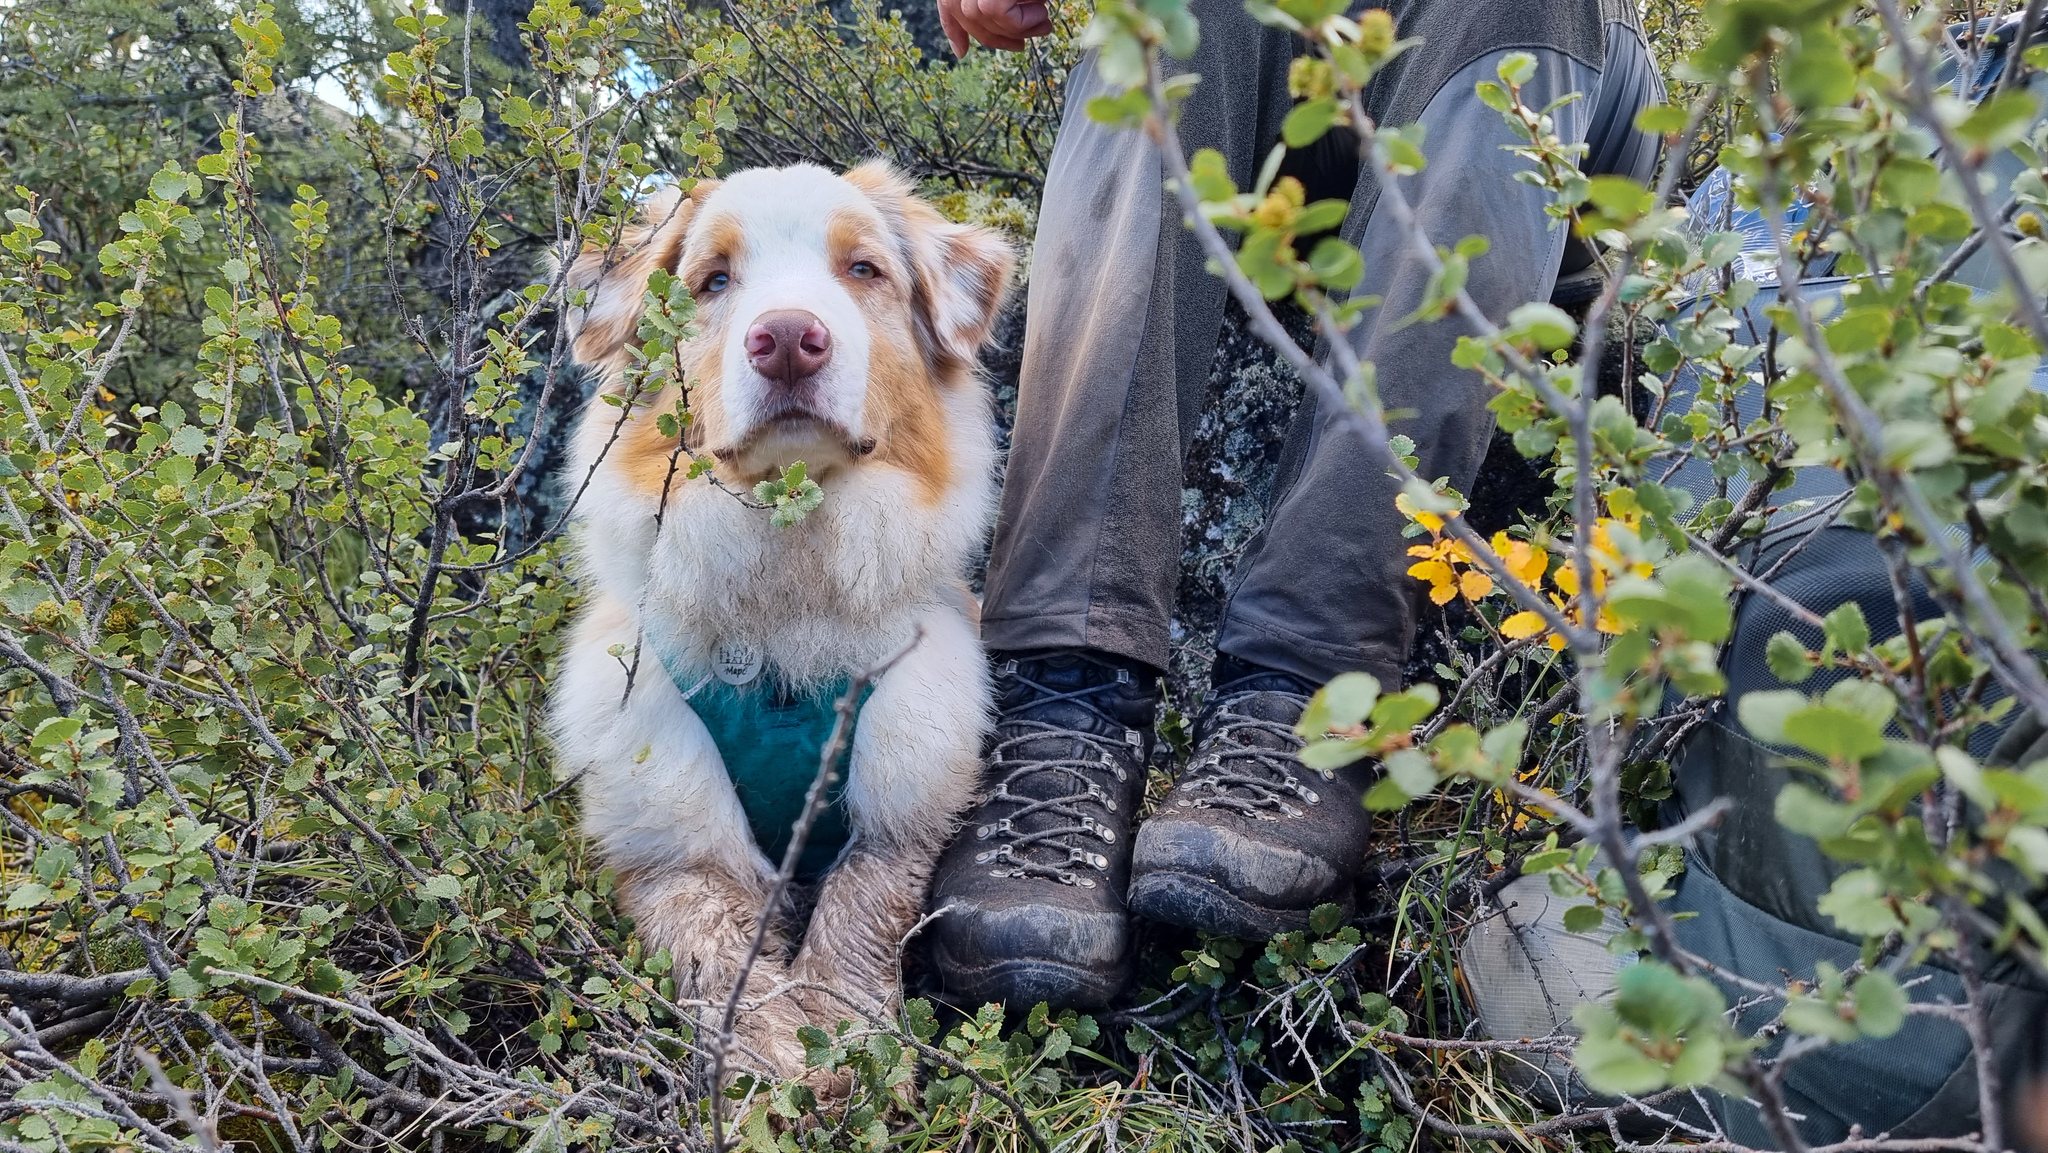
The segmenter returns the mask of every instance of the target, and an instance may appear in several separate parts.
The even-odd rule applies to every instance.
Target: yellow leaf
[[[1460,589],[1468,600],[1478,600],[1491,592],[1494,586],[1491,578],[1484,573],[1469,569],[1460,576]]]
[[[1433,603],[1440,606],[1448,603],[1458,594],[1455,584],[1445,583],[1433,586],[1430,593],[1430,598]]]
[[[1501,623],[1500,632],[1509,639],[1520,639],[1532,636],[1545,631],[1546,625],[1543,618],[1537,612],[1525,610],[1512,615]]]
[[[1418,557],[1432,557],[1436,555],[1437,549],[1434,545],[1418,544],[1407,548],[1407,555]]]
[[[1552,578],[1558,589],[1570,597],[1576,597],[1579,591],[1578,574],[1575,564],[1566,563],[1559,568]]]
[[[1417,579],[1427,581],[1436,586],[1448,587],[1454,579],[1452,571],[1448,565],[1439,560],[1425,560],[1411,566],[1407,571],[1409,575]]]
[[[1514,542],[1504,555],[1509,571],[1516,579],[1533,588],[1539,584],[1548,564],[1548,557],[1544,550],[1526,542]]]

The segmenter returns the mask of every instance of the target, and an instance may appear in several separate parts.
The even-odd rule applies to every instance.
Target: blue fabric
[[[794,691],[773,668],[765,668],[749,685],[733,686],[712,676],[700,681],[686,679],[664,658],[672,680],[709,731],[747,817],[755,844],[779,867],[790,844],[836,718],[836,704],[850,688],[850,675],[802,695]],[[796,878],[808,882],[820,878],[831,866],[852,835],[843,798],[851,740],[834,767],[836,776],[799,857]],[[855,723],[873,688],[869,685],[855,704]]]

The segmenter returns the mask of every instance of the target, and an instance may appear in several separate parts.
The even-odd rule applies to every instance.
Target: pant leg
[[[1393,507],[1400,485],[1378,465],[1353,425],[1307,399],[1290,437],[1273,511],[1246,553],[1219,632],[1219,651],[1321,682],[1347,669],[1368,671],[1388,685],[1398,684],[1415,627],[1421,587],[1407,572],[1405,518]],[[1510,51],[1528,51],[1538,63],[1523,99],[1538,107],[1567,92],[1588,95],[1553,112],[1558,133],[1567,143],[1586,141],[1603,74],[1593,65],[1555,48],[1501,48],[1475,57],[1450,75],[1420,112],[1429,165],[1401,185],[1431,240],[1447,247],[1472,234],[1490,238],[1491,251],[1473,261],[1467,289],[1481,310],[1498,323],[1516,305],[1549,298],[1566,236],[1543,212],[1549,194],[1512,179],[1526,164],[1504,149],[1516,140],[1499,117],[1473,95],[1476,81],[1494,79],[1499,60]],[[1406,324],[1425,294],[1430,273],[1379,201],[1366,172],[1344,235],[1361,249],[1367,272],[1357,292],[1384,298],[1349,335],[1361,358],[1374,364],[1391,431],[1414,440],[1423,478],[1447,477],[1459,491],[1468,491],[1492,435],[1491,389],[1478,374],[1451,367],[1450,356],[1466,325],[1456,319]],[[1634,169],[1655,162],[1655,149],[1615,145]],[[1632,132],[1633,110],[1618,122]]]
[[[999,651],[1087,646],[1163,668],[1182,539],[1181,480],[1221,322],[1225,287],[1205,270],[1203,257],[1163,182],[1157,150],[1142,132],[1107,128],[1088,119],[1085,104],[1103,91],[1091,54],[1071,73],[1064,121],[1048,170],[1034,252],[1017,417],[990,559],[982,619],[985,642]],[[1179,66],[1203,77],[1179,119],[1185,148],[1218,148],[1241,185],[1250,184],[1289,107],[1285,74],[1295,46],[1287,34],[1250,21],[1237,0],[1194,0],[1203,40],[1194,58]]]

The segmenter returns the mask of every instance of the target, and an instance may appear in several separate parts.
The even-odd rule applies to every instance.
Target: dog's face
[[[696,300],[698,335],[682,348],[687,404],[693,414],[687,446],[715,457],[721,473],[746,482],[802,460],[817,474],[873,463],[906,469],[933,500],[953,481],[944,416],[948,391],[973,387],[973,364],[1007,291],[1013,259],[1008,246],[992,232],[949,223],[885,166],[870,163],[841,176],[810,165],[743,171],[720,183],[702,182],[689,194],[651,197],[640,230],[627,236],[628,251],[585,253],[570,270],[570,284],[590,291],[574,345],[578,361],[623,369],[648,276],[657,265],[679,275]],[[629,458],[669,458],[674,441],[659,442],[651,420],[639,420],[620,446]]]

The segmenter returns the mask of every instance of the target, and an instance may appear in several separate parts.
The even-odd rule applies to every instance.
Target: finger
[[[1047,3],[1026,0],[1011,9],[1017,34],[1024,38],[1033,38],[1049,34],[1053,30]]]
[[[939,0],[938,9],[942,26],[950,46],[957,59],[965,56],[969,49],[970,43],[968,32],[961,24],[957,11],[960,0]]]
[[[1023,48],[1023,41],[1018,37],[1011,12],[1015,0],[960,0],[959,14],[961,22],[980,42],[988,47],[1005,50],[1017,50]]]

